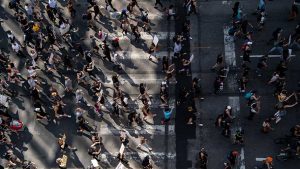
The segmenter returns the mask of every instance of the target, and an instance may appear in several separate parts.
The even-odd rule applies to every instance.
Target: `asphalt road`
[[[268,63],[269,67],[262,77],[257,77],[254,72],[259,58],[251,58],[250,69],[250,81],[247,86],[247,90],[255,89],[262,97],[262,106],[261,113],[255,117],[253,121],[247,120],[249,109],[243,96],[238,90],[237,79],[239,76],[242,52],[241,47],[243,40],[236,38],[234,51],[235,53],[236,67],[230,71],[226,80],[224,91],[217,95],[213,95],[213,84],[216,74],[209,69],[214,65],[216,57],[219,53],[224,53],[225,49],[224,45],[224,27],[230,25],[232,12],[232,8],[234,1],[198,1],[199,13],[197,16],[193,15],[189,18],[192,24],[191,29],[191,34],[193,38],[191,41],[191,53],[196,54],[192,66],[193,76],[201,78],[201,82],[204,101],[196,101],[198,112],[197,118],[198,124],[203,124],[203,127],[197,125],[196,132],[196,139],[189,140],[188,149],[189,156],[187,160],[192,161],[192,165],[186,165],[186,168],[197,168],[197,154],[203,146],[208,154],[208,168],[216,169],[224,167],[223,163],[227,161],[227,155],[231,150],[244,151],[244,163],[239,163],[235,168],[252,168],[260,163],[256,161],[256,158],[263,158],[267,156],[271,156],[275,157],[283,146],[274,144],[274,139],[289,134],[289,129],[296,124],[299,124],[299,105],[293,108],[288,109],[288,113],[277,125],[273,124],[275,130],[267,134],[263,134],[260,130],[263,121],[275,113],[274,105],[276,104],[276,98],[272,95],[274,88],[266,84],[267,83],[281,58],[269,58]],[[252,55],[263,55],[272,47],[266,43],[271,37],[272,32],[278,27],[283,28],[286,37],[293,33],[299,18],[294,21],[287,22],[288,14],[292,1],[267,1],[266,9],[267,13],[267,17],[264,29],[260,33],[253,29],[253,50]],[[221,135],[221,129],[215,127],[214,124],[217,115],[221,113],[226,105],[231,105],[236,111],[234,112],[236,117],[233,124],[232,131],[241,126],[245,132],[244,136],[245,142],[244,146],[232,144],[232,139],[226,138]],[[292,51],[297,56],[288,63],[287,80],[287,90],[291,93],[297,89],[297,83],[300,79],[299,72],[299,51]],[[256,16],[251,14],[255,11],[258,1],[241,1],[242,10],[247,19],[252,25],[256,25]],[[294,159],[284,162],[274,161],[275,168],[286,169],[295,169],[299,168],[300,159]]]

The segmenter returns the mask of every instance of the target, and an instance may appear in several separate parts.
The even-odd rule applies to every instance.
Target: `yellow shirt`
[[[36,24],[34,25],[33,25],[32,29],[34,32],[38,32],[40,30],[40,26]]]

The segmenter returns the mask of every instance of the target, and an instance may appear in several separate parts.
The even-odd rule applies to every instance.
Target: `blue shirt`
[[[172,115],[172,110],[168,111],[164,111],[164,118],[166,119],[170,119],[171,113]]]

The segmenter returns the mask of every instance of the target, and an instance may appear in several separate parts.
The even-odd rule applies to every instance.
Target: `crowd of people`
[[[280,60],[272,76],[266,78],[270,78],[266,84],[274,88],[273,96],[276,100],[276,104],[274,106],[276,111],[261,123],[261,131],[266,134],[276,129],[275,125],[279,123],[282,118],[287,114],[287,110],[292,107],[297,106],[299,100],[300,82],[298,85],[298,90],[294,91],[288,91],[287,87],[287,74],[288,66],[293,57],[292,52],[298,50],[299,24],[295,27],[295,32],[287,32],[288,37],[284,37],[284,30],[279,27],[274,30],[271,38],[266,45],[273,45],[270,50],[260,57],[255,70],[255,79],[258,78],[265,77],[267,73],[266,72],[270,66],[268,62],[270,55],[280,55]],[[248,20],[247,16],[243,12],[241,2],[234,2],[232,9],[232,23],[227,32],[234,39],[234,43],[238,41],[242,41],[241,51],[242,53],[242,58],[241,65],[237,66],[240,70],[237,83],[239,86],[239,91],[247,102],[247,106],[249,110],[248,120],[252,121],[259,115],[262,107],[261,102],[262,97],[260,94],[259,90],[249,88],[248,84],[251,78],[249,78],[251,66],[252,61],[250,56],[253,50],[254,39],[254,32],[263,32],[267,15],[266,6],[267,1],[263,0],[259,0],[257,8],[253,14],[257,20],[257,24],[251,24]],[[233,133],[231,133],[233,129],[235,116],[231,106],[234,105],[227,105],[222,113],[218,115],[215,122],[215,126],[222,128],[222,135],[229,138],[233,138],[233,143],[244,145],[243,133],[244,129],[239,129]],[[216,64],[211,67],[212,71],[216,72],[217,76],[214,82],[214,94],[222,94],[228,73],[228,67],[233,66],[226,63],[224,54],[219,54],[216,60]],[[235,161],[237,161],[239,157],[238,152],[234,150],[229,153],[228,158],[228,162],[224,163],[224,169],[230,169],[236,166]],[[291,126],[291,136],[295,138],[290,144],[294,145],[292,148],[298,157],[299,155],[299,136],[293,134],[297,131],[297,127]],[[273,166],[273,157],[269,156],[263,161],[263,168],[271,169]],[[206,153],[200,152],[199,157],[201,166],[200,168],[206,169],[207,160]],[[290,16],[288,18],[289,21],[293,20],[297,15],[297,4],[293,3]]]
[[[38,168],[33,161],[28,161],[16,155],[15,140],[11,139],[14,135],[19,135],[26,126],[19,117],[18,111],[12,113],[11,106],[16,99],[22,99],[29,96],[30,102],[36,117],[35,120],[41,123],[52,123],[56,125],[60,124],[62,119],[72,120],[74,116],[78,134],[85,133],[90,139],[92,143],[87,152],[92,158],[92,168],[97,167],[102,151],[103,145],[102,138],[98,133],[96,127],[88,122],[85,115],[91,108],[96,116],[103,119],[105,114],[117,117],[127,115],[129,127],[140,125],[156,115],[151,112],[151,101],[152,97],[148,92],[147,84],[139,83],[139,97],[131,98],[121,88],[122,82],[118,73],[122,70],[121,64],[117,63],[118,51],[122,51],[118,37],[103,30],[97,23],[104,18],[109,19],[113,18],[116,25],[120,25],[120,31],[124,36],[133,35],[132,43],[139,43],[142,32],[152,33],[151,22],[148,17],[149,11],[135,0],[122,1],[122,10],[113,7],[112,0],[105,0],[105,4],[94,0],[87,0],[88,5],[82,13],[78,10],[79,2],[72,0],[65,1],[51,0],[44,2],[33,0],[22,1],[18,0],[9,0],[7,8],[13,15],[12,17],[24,35],[21,39],[11,30],[6,30],[8,46],[3,48],[0,55],[1,71],[1,116],[0,120],[1,126],[1,143],[6,149],[5,157],[7,162],[1,165],[11,168]],[[174,78],[175,71],[185,75],[190,75],[189,68],[192,60],[182,56],[182,42],[190,38],[189,33],[189,21],[183,25],[183,32],[178,33],[173,39],[174,58],[179,59],[179,67],[171,62],[173,57],[156,58],[157,43],[152,43],[148,49],[150,62],[154,57],[161,62],[162,70],[165,74],[165,79],[160,85],[160,98],[164,116],[161,120],[161,124],[166,124],[170,121],[174,105],[169,104],[169,90],[170,80]],[[58,145],[60,152],[55,162],[59,168],[67,168],[68,155],[70,151],[78,151],[77,147],[71,146],[66,133],[61,133],[57,138]],[[113,83],[112,87],[104,85],[97,72],[102,69],[95,62],[96,58],[102,59],[105,64],[110,65],[114,68],[116,73],[110,77]],[[97,35],[89,37],[93,40],[97,40],[100,44],[92,43],[90,47],[82,43],[85,37],[77,37],[81,28],[74,26],[75,18],[84,21],[80,24],[86,24],[87,28],[95,31]],[[180,16],[176,13],[174,4],[164,4],[159,0],[152,5],[168,20],[177,20]],[[189,14],[196,13],[196,5],[194,0],[187,0],[183,3]],[[129,141],[126,131],[120,130],[120,144],[127,148]],[[137,149],[147,148],[150,153],[152,149],[147,143],[147,138],[139,137],[141,143],[137,145]],[[141,110],[133,111],[129,103],[130,100],[139,101],[143,105]],[[143,168],[149,169],[153,166],[150,156],[146,156],[141,164]],[[117,157],[122,164],[129,165],[124,153],[121,149]],[[63,93],[59,90],[54,81],[45,79],[49,78],[58,77],[63,88]],[[70,103],[65,102],[65,98],[73,98],[75,107],[70,111]],[[199,93],[198,79],[193,79],[193,89]],[[183,95],[188,95],[190,91],[185,90]],[[107,89],[112,91],[111,95],[105,92]],[[106,106],[107,101],[111,104],[111,108]],[[86,86],[89,92],[83,91]],[[184,103],[184,96],[182,101],[176,104]],[[105,9],[101,9],[100,5],[105,6]],[[131,18],[136,15],[138,20]],[[114,14],[115,18],[107,15]],[[24,66],[26,71],[21,70]]]
[[[105,4],[94,0],[87,0],[88,5],[82,14],[77,8],[81,5],[72,0],[65,1],[49,0],[45,3],[37,0],[29,0],[24,2],[19,0],[10,0],[8,4],[8,10],[13,13],[12,17],[24,35],[21,39],[11,29],[6,32],[8,45],[0,53],[1,72],[0,87],[1,91],[0,142],[5,148],[6,167],[13,168],[21,167],[26,168],[37,168],[34,162],[16,156],[17,151],[12,137],[19,134],[26,126],[18,116],[18,111],[12,112],[11,106],[13,101],[27,96],[19,93],[19,89],[30,95],[30,102],[36,117],[35,120],[44,123],[60,124],[62,119],[71,120],[75,119],[77,133],[86,135],[90,138],[91,144],[87,151],[92,159],[90,168],[96,168],[100,160],[103,147],[102,136],[98,134],[96,126],[89,123],[86,117],[87,111],[92,109],[95,116],[101,119],[107,114],[115,117],[126,116],[128,122],[127,127],[142,126],[157,115],[151,111],[152,95],[148,93],[149,89],[145,83],[140,83],[138,87],[139,95],[135,98],[131,98],[122,88],[123,83],[119,74],[123,69],[116,58],[120,57],[118,52],[123,50],[118,36],[105,31],[98,23],[104,19],[113,20],[119,27],[119,32],[124,36],[131,35],[130,43],[139,43],[142,37],[140,32],[152,33],[151,21],[148,16],[150,11],[135,0],[122,1],[122,10],[114,7],[111,0],[105,0]],[[267,84],[274,87],[274,95],[276,102],[274,114],[263,121],[260,128],[263,133],[269,133],[276,129],[275,125],[286,115],[288,109],[297,105],[300,92],[300,83],[298,91],[288,91],[286,87],[288,65],[293,57],[292,51],[300,49],[300,25],[297,25],[294,32],[287,37],[284,36],[284,30],[279,27],[275,29],[268,43],[274,45],[259,60],[255,69],[257,78],[264,76],[268,66],[269,55],[279,54],[281,59]],[[165,56],[158,58],[155,53],[159,50],[157,42],[153,41],[147,48],[149,62],[154,59],[160,62],[165,77],[160,86],[159,97],[162,109],[163,117],[160,124],[169,124],[174,107],[189,103],[189,99],[200,98],[202,101],[199,78],[191,78],[192,89],[185,85],[181,89],[175,105],[171,105],[169,91],[170,81],[176,81],[175,74],[182,76],[191,76],[190,67],[194,56],[189,54],[184,44],[190,41],[190,20],[185,20],[180,31],[174,36],[170,47],[174,53],[172,57]],[[241,48],[243,54],[238,83],[240,92],[247,101],[249,112],[248,120],[253,120],[259,115],[261,108],[261,97],[258,90],[250,89],[248,87],[251,58],[250,56],[253,50],[253,31],[264,31],[267,14],[265,0],[259,0],[258,7],[254,13],[257,18],[257,24],[251,24],[243,14],[240,2],[234,2],[231,27],[227,33],[232,37],[243,42]],[[229,137],[234,135],[234,144],[244,144],[243,129],[239,129],[232,134],[232,125],[236,119],[230,104],[216,118],[215,125],[222,129],[222,135]],[[186,0],[182,2],[185,16],[178,15],[175,4],[163,4],[161,0],[157,0],[153,5],[169,22],[197,13],[196,0]],[[219,95],[223,91],[228,71],[224,55],[220,53],[211,69],[217,74],[214,84],[214,93]],[[56,137],[60,152],[55,161],[58,167],[67,168],[69,152],[79,151],[77,147],[71,146],[65,132]],[[125,153],[129,146],[130,140],[125,130],[121,130],[119,134],[121,147],[117,158],[125,167],[130,165]],[[83,43],[84,38],[75,33],[82,30],[74,25],[75,18],[82,20],[86,27],[95,31],[95,35],[89,37],[93,42],[99,41],[88,46]],[[103,60],[104,64],[111,66],[116,73],[110,77],[113,86],[106,86],[98,74],[102,67],[96,64],[98,58]],[[237,150],[230,151],[224,164],[224,169],[230,169],[236,166],[240,154]],[[208,154],[203,147],[198,154],[198,159],[201,169],[207,169]],[[187,106],[188,117],[186,121],[188,125],[195,124],[196,107],[192,104]],[[150,154],[153,150],[149,145],[147,138],[140,136],[137,151],[146,149]],[[154,165],[149,154],[141,162],[141,166],[146,169],[151,169]],[[291,136],[299,139],[300,127],[296,125],[291,127]],[[271,169],[273,164],[273,157],[267,157],[263,162],[264,166]],[[45,76],[49,79],[58,77],[63,88],[62,93],[52,80],[46,80]],[[288,21],[297,18],[297,7],[294,3]],[[142,103],[141,109],[135,112],[131,106],[130,101]],[[74,107],[69,112],[70,104],[65,102],[65,98],[73,98]],[[295,149],[296,155],[300,156],[300,144],[298,140]],[[59,6],[65,6],[67,13]],[[15,59],[12,55],[16,56],[20,62]],[[99,6],[104,6],[104,10]],[[136,19],[132,19],[133,15]],[[108,90],[112,92],[104,92]]]

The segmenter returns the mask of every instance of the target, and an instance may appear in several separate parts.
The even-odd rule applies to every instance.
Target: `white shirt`
[[[36,75],[36,71],[33,69],[28,69],[29,76],[31,77]]]
[[[57,4],[56,0],[49,0],[48,2],[50,7],[52,8],[56,8]]]
[[[37,57],[37,53],[34,51],[33,53],[30,51],[28,52],[32,59],[36,59]]]
[[[174,49],[174,53],[179,53],[181,51],[182,47],[181,43],[176,43],[175,41]]]
[[[10,34],[7,34],[9,39],[14,39],[14,35],[9,33]]]
[[[54,65],[54,58],[53,60],[54,54],[52,52],[49,57],[48,63],[52,65],[53,63]]]
[[[28,15],[32,15],[33,14],[33,10],[31,6],[29,5],[25,5],[25,9]]]
[[[71,89],[72,87],[72,81],[69,79],[68,78],[65,82],[65,87]]]
[[[36,83],[34,79],[33,78],[29,78],[31,79],[27,79],[29,80],[27,81],[31,89],[35,87],[36,85]]]
[[[18,43],[14,43],[12,44],[12,48],[15,52],[19,52],[20,48],[20,45]]]

